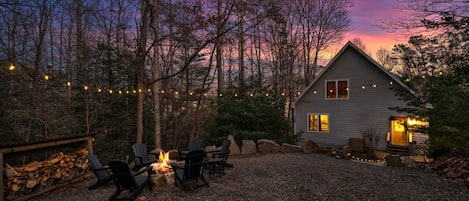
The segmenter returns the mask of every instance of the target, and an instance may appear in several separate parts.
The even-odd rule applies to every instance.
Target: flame
[[[159,156],[159,158],[158,163],[154,163],[152,164],[153,168],[154,171],[160,173],[164,173],[171,172],[172,170],[172,168],[170,164],[169,156],[169,152],[164,153],[164,151],[160,151]]]

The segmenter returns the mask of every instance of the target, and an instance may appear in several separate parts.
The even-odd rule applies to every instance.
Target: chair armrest
[[[149,166],[133,174],[135,176],[139,175],[143,173],[148,172],[148,173],[152,170],[152,166]]]

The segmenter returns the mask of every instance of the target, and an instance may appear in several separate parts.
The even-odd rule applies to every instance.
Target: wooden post
[[[87,143],[86,145],[86,149],[87,149],[89,154],[93,154],[93,138],[91,137],[89,137],[86,143]]]

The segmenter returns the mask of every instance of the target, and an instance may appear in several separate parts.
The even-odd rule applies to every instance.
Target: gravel
[[[288,153],[242,156],[231,156],[228,161],[235,167],[226,169],[226,175],[219,177],[206,178],[210,184],[210,188],[204,187],[197,188],[188,193],[174,186],[154,187],[152,192],[146,187],[137,200],[245,200],[267,200],[271,201],[286,200],[386,200],[469,200],[469,188],[465,187],[463,182],[459,180],[450,180],[419,168],[385,167],[342,159],[338,159],[322,154]],[[86,189],[96,181],[95,177],[89,177],[87,179],[53,191],[31,200],[42,201],[51,201],[108,200],[114,192],[115,188],[112,182],[95,190]]]

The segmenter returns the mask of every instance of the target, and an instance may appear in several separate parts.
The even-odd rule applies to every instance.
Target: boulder
[[[231,142],[230,149],[230,155],[239,155],[241,152],[239,146],[237,145],[235,140],[233,136],[232,135],[228,135],[228,140],[232,141]]]
[[[284,153],[289,152],[301,152],[303,150],[302,147],[303,146],[297,145],[292,145],[287,143],[283,143],[280,147],[280,152]]]
[[[411,168],[413,168],[417,167],[415,161],[412,156],[404,156],[402,157],[401,158],[401,159],[403,166]]]
[[[278,153],[280,149],[280,145],[279,145],[275,142],[271,140],[265,139],[261,139],[257,141],[257,145],[258,147],[259,153]]]
[[[397,155],[394,155],[390,154],[385,157],[386,166],[393,167],[402,167],[403,165],[401,158]]]
[[[305,145],[303,148],[303,152],[306,153],[318,153],[320,149],[318,145],[313,142],[314,141],[309,140]]]
[[[252,140],[244,140],[242,141],[241,154],[245,155],[246,154],[256,154],[257,152],[257,150],[255,142]]]

